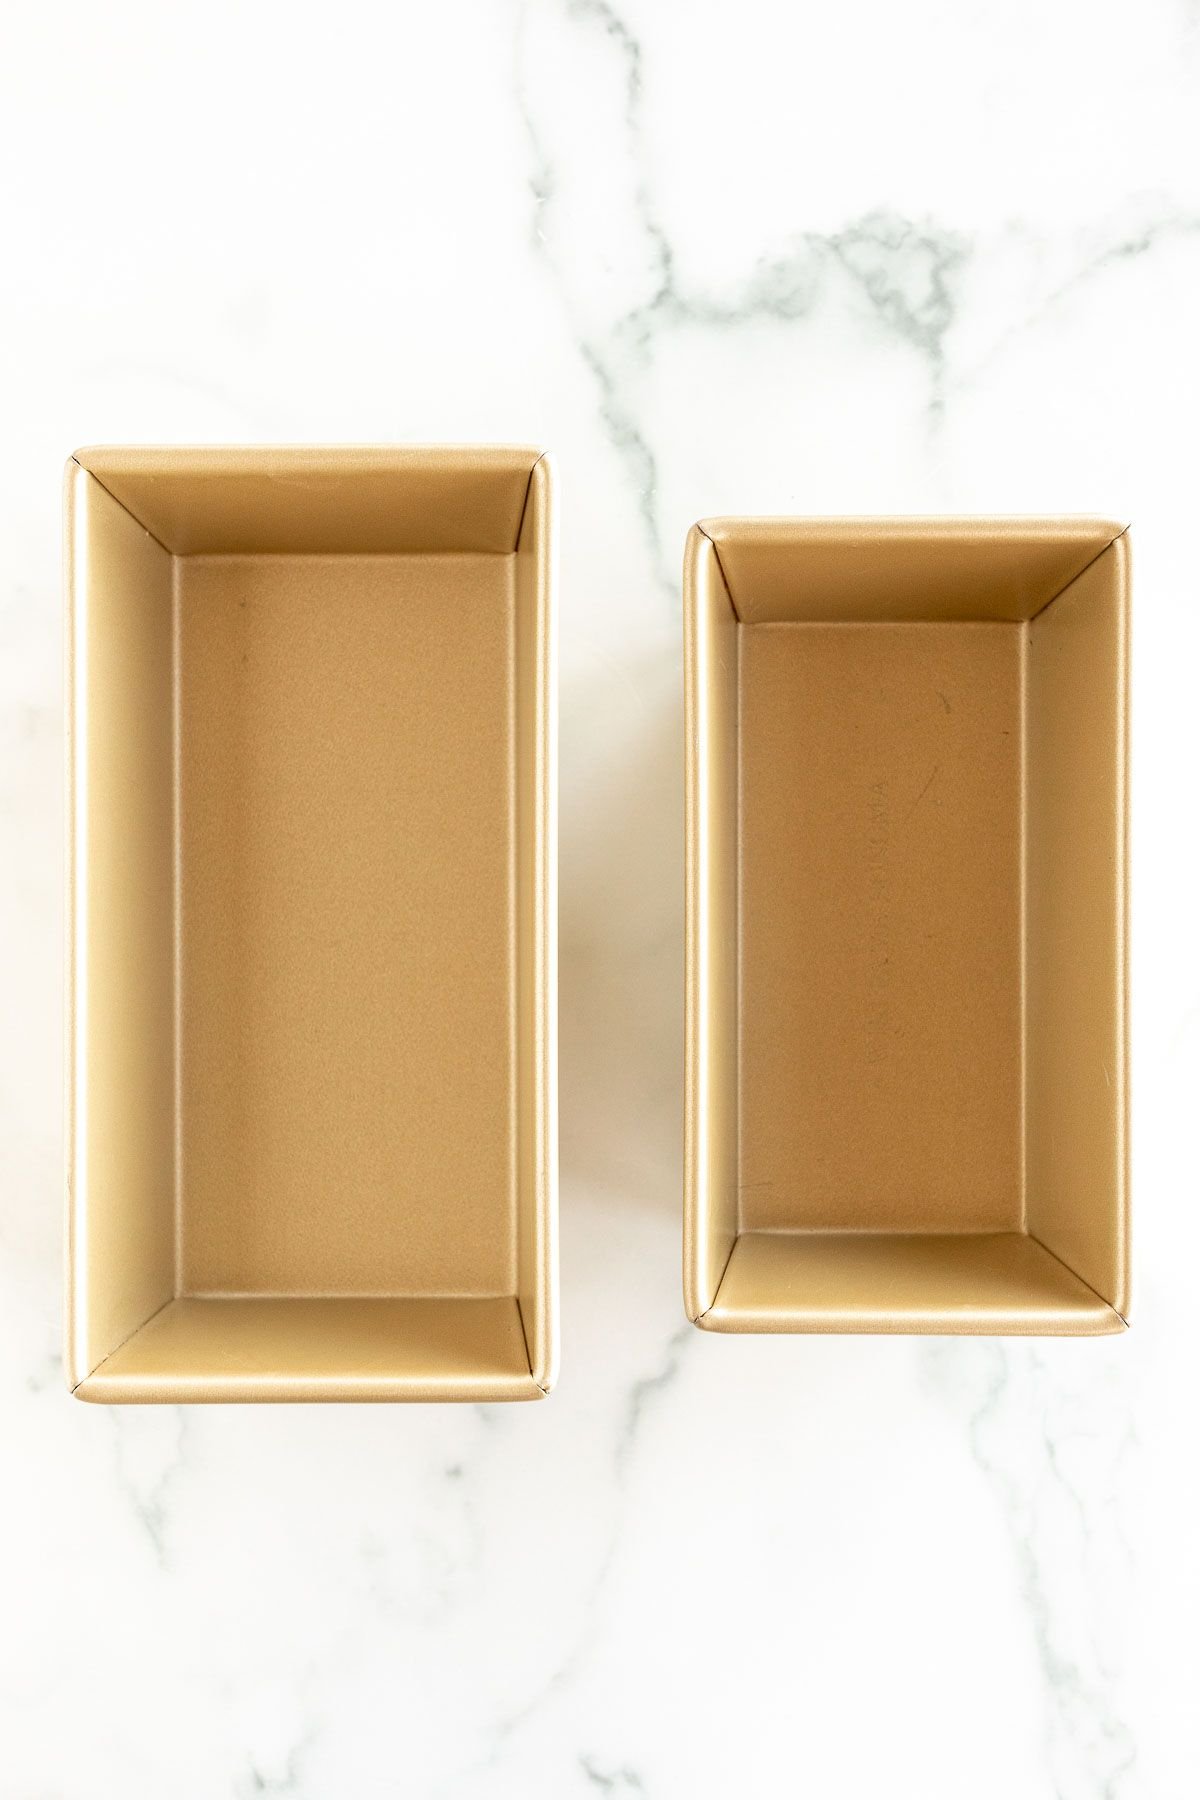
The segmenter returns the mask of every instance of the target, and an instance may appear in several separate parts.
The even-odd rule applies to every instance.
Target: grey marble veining
[[[1200,1257],[1194,1105],[1200,1077],[1199,851],[1188,824],[1197,662],[1193,422],[1200,404],[1200,25],[1190,4],[849,7],[589,0],[312,9],[65,4],[14,13],[0,79],[7,263],[1,351],[8,432],[0,449],[0,1398],[7,1455],[0,1537],[0,1788],[5,1800],[216,1800],[745,1795],[997,1800],[1187,1800],[1195,1792],[1199,1477],[1193,1289]],[[68,450],[96,441],[533,441],[557,451],[562,486],[562,1381],[547,1405],[527,1408],[81,1408],[64,1393],[60,1368],[62,724],[58,480]],[[1126,1338],[1075,1343],[716,1338],[684,1326],[680,1288],[682,847],[678,572],[687,525],[706,512],[1102,511],[1134,520],[1134,1187],[1138,1221],[1135,1326]]]

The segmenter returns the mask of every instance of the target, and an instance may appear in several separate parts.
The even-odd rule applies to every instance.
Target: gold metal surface
[[[105,450],[79,453],[67,467],[72,913],[68,1367],[75,1392],[96,1400],[541,1398],[556,1373],[553,500],[549,463],[531,450]]]
[[[687,1045],[685,1297],[689,1317],[709,1330],[1090,1333],[1122,1330],[1129,1310],[1125,984],[1128,540],[1120,525],[1087,520],[714,520],[692,529],[685,568],[687,759]]]

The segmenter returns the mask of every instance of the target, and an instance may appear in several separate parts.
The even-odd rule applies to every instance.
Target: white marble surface
[[[443,0],[427,6],[65,0],[5,8],[1,71],[0,500],[0,1792],[6,1800],[473,1800],[802,1795],[828,1800],[1189,1800],[1198,1786],[1198,1096],[1200,1089],[1197,803],[1200,9],[1194,0],[908,0],[786,8],[774,0]],[[524,1408],[89,1409],[68,1399],[60,1369],[62,735],[58,481],[65,454],[82,441],[497,440],[541,442],[558,452],[562,500],[562,1382],[549,1404]],[[679,555],[694,516],[732,511],[1100,510],[1135,521],[1135,1330],[1120,1340],[1039,1343],[715,1338],[684,1326],[679,1287],[682,853]]]

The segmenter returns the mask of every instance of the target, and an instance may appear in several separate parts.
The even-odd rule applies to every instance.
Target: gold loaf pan
[[[685,1297],[689,1317],[708,1330],[1096,1334],[1121,1330],[1128,1316],[1126,930],[1128,537],[1119,525],[1090,520],[718,520],[692,529],[685,566],[687,757],[687,1041]]]
[[[556,1359],[552,487],[548,462],[531,449],[105,449],[79,452],[67,469],[71,860],[68,1378],[78,1396],[95,1401],[538,1400],[553,1382]]]

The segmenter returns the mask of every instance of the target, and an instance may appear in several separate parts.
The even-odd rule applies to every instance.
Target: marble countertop
[[[1200,411],[1200,12],[1194,0],[851,3],[446,0],[435,6],[60,2],[10,10],[0,84],[3,183],[0,753],[0,1791],[6,1800],[470,1800],[809,1795],[825,1800],[1183,1800],[1196,1792],[1200,1485],[1195,1287],[1200,1276],[1197,673],[1196,417]],[[551,1401],[531,1407],[85,1409],[67,1396],[60,1368],[62,757],[59,477],[66,453],[86,441],[538,442],[557,452],[561,494],[561,1067],[563,1372]],[[1137,1264],[1134,1330],[1117,1340],[1033,1342],[712,1337],[686,1326],[681,1306],[682,796],[679,569],[686,526],[706,512],[1094,511],[1135,523],[1134,1182]]]

